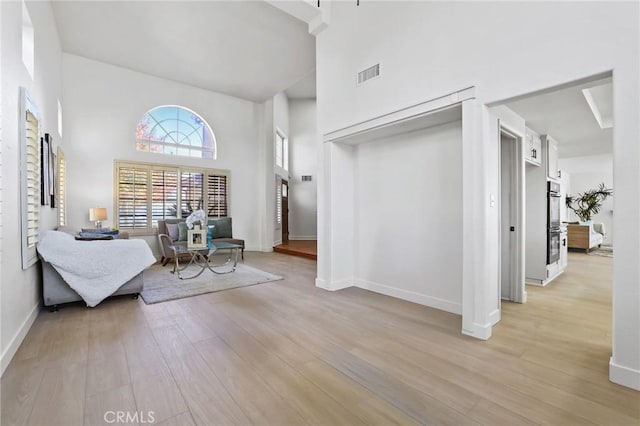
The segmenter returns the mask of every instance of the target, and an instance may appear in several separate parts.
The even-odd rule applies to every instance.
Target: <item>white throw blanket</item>
[[[40,256],[54,267],[71,288],[79,294],[90,307],[94,307],[124,284],[156,261],[147,243],[142,240],[133,240],[77,241],[73,236],[63,232],[53,231],[46,231],[42,233],[38,249]]]

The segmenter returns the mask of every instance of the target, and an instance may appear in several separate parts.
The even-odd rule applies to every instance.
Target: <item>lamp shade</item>
[[[105,208],[90,208],[89,217],[90,217],[90,221],[102,221],[107,219],[107,209]]]

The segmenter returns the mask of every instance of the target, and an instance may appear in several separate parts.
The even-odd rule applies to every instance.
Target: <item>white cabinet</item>
[[[541,165],[542,147],[540,136],[528,128],[526,128],[524,148],[525,150],[525,161],[530,164],[534,165],[539,166]]]
[[[548,135],[543,135],[543,144],[545,145],[547,156],[547,176],[552,179],[559,179],[558,160],[558,146],[556,141]]]
[[[562,271],[566,270],[568,262],[568,239],[567,228],[561,228],[560,241],[560,255],[559,266]]]

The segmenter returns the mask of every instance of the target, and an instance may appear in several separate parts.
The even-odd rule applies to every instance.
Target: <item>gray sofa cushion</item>
[[[178,236],[177,241],[185,241],[187,240],[188,232],[188,227],[186,223],[184,222],[180,222],[177,224],[178,228]]]
[[[227,218],[208,219],[208,225],[214,225],[214,227],[212,235],[213,239],[226,238],[232,238],[232,217],[225,217]]]

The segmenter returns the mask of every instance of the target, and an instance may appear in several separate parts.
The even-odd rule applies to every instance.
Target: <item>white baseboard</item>
[[[354,284],[357,287],[386,295],[437,309],[456,314],[461,315],[462,311],[461,303],[457,303],[423,294],[410,291],[386,285],[365,280],[356,280]]]
[[[338,280],[330,282],[322,279],[316,278],[315,283],[316,287],[324,289],[330,291],[335,291],[354,286],[354,279],[346,279]]]
[[[272,252],[273,250],[272,246],[265,249],[261,248],[263,247],[253,246],[246,246],[244,250],[245,252],[249,251],[262,252]]]
[[[317,235],[289,235],[289,240],[317,240]]]
[[[501,313],[500,309],[495,309],[489,316],[489,324],[492,326],[498,323],[501,319]]]
[[[609,378],[611,382],[634,389],[640,391],[640,371],[636,370],[626,367],[615,364],[611,356],[609,366]]]
[[[23,341],[38,315],[40,308],[40,301],[33,308],[18,330],[1,356],[0,365],[0,376],[2,375],[14,356]]]
[[[468,329],[462,328],[462,334],[466,335],[482,340],[487,340],[491,337],[492,331],[492,327],[493,327],[490,323],[483,325],[476,323],[472,323],[472,329]]]

